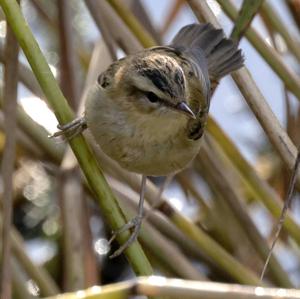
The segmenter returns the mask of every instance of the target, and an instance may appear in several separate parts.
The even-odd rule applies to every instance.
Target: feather
[[[188,56],[195,62],[196,62],[201,71],[205,75],[207,73],[211,81],[217,81],[229,73],[238,69],[243,66],[244,60],[241,51],[237,48],[237,44],[230,39],[226,38],[223,30],[214,28],[211,24],[208,23],[204,24],[193,24],[183,27],[178,33],[173,40],[171,46],[172,47],[179,49]]]

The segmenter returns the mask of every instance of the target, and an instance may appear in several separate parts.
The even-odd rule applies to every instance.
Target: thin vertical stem
[[[294,188],[295,187],[298,170],[299,165],[300,161],[300,153],[298,150],[298,152],[294,167],[289,184],[287,193],[283,208],[278,223],[273,241],[263,268],[260,279],[263,280],[264,275],[271,258],[273,250],[278,239],[285,220],[288,209],[290,206],[292,201]]]
[[[262,5],[264,1],[262,0],[244,0],[241,8],[239,12],[239,15],[235,23],[234,27],[230,36],[233,39],[239,41],[243,37],[245,32],[250,25],[253,19],[258,12]]]
[[[60,54],[60,58],[61,88],[71,107],[75,110],[79,103],[79,96],[78,75],[77,77],[78,70],[76,67],[76,55],[74,45],[74,33],[72,29],[71,20],[71,6],[70,1],[66,0],[57,1],[59,18],[58,20],[59,22]]]
[[[101,8],[101,7],[97,1],[89,0],[85,0],[86,5],[88,8],[90,13],[101,32],[102,36],[109,51],[112,61],[118,60],[117,59],[116,51],[113,38],[110,33],[104,18],[103,15],[105,13]]]
[[[16,143],[16,115],[18,78],[16,74],[18,73],[18,60],[19,46],[11,28],[8,25],[6,39],[5,56],[6,58],[5,63],[4,82],[5,80],[4,93],[4,104],[5,126],[4,130],[6,138],[2,162],[2,175],[4,188],[3,199],[3,217],[2,240],[1,287],[1,299],[7,299],[11,298],[11,242],[10,235],[12,219],[13,202],[13,197],[12,180],[14,168]]]

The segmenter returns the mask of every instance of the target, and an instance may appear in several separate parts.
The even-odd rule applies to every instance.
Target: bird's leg
[[[157,208],[161,205],[163,201],[162,196],[163,193],[167,188],[173,179],[174,178],[174,174],[171,174],[166,177],[163,183],[160,187],[156,198],[155,200],[150,207],[150,208],[147,212],[144,217],[144,219],[147,219],[152,211]]]
[[[81,118],[77,118],[70,122],[64,125],[58,125],[57,128],[61,131],[56,132],[49,137],[51,138],[60,136],[64,136],[68,139],[71,139],[78,135],[79,134],[84,130],[88,127],[87,126],[86,121],[84,117],[79,117]]]
[[[113,233],[113,235],[109,241],[109,244],[114,240],[117,235],[131,228],[134,228],[128,240],[116,251],[110,256],[110,258],[114,258],[118,256],[132,244],[136,239],[139,233],[141,226],[143,218],[143,206],[145,194],[147,176],[146,175],[142,175],[142,181],[141,185],[140,198],[138,206],[138,214],[132,219],[127,223],[119,229]]]
[[[154,209],[160,205],[161,203],[162,195],[163,193],[167,188],[173,179],[174,175],[175,174],[167,175],[164,181],[159,190],[157,197],[155,201],[151,206],[152,209]]]

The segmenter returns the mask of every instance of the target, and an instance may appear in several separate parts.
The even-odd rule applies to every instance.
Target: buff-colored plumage
[[[107,104],[108,99],[105,93],[99,86],[94,86],[86,106],[86,114],[87,124],[93,136],[104,152],[119,163],[124,168],[131,171],[148,175],[166,175],[184,168],[198,152],[201,140],[199,139],[195,141],[187,138],[187,128],[188,117],[172,111],[165,113],[153,113],[149,116],[146,114],[141,117],[140,112],[134,107],[129,107],[121,96],[113,103]],[[97,96],[98,101],[92,99]],[[97,115],[101,112],[101,118]]]

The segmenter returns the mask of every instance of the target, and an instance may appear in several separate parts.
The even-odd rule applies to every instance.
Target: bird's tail
[[[207,59],[207,64],[209,76],[212,81],[217,81],[229,73],[238,69],[243,66],[244,60],[241,50],[237,48],[237,43],[230,39],[225,37],[223,30],[214,28],[210,23],[204,24],[193,24],[183,27],[175,37],[171,45],[182,47],[187,51],[189,50],[194,51],[201,49]]]

